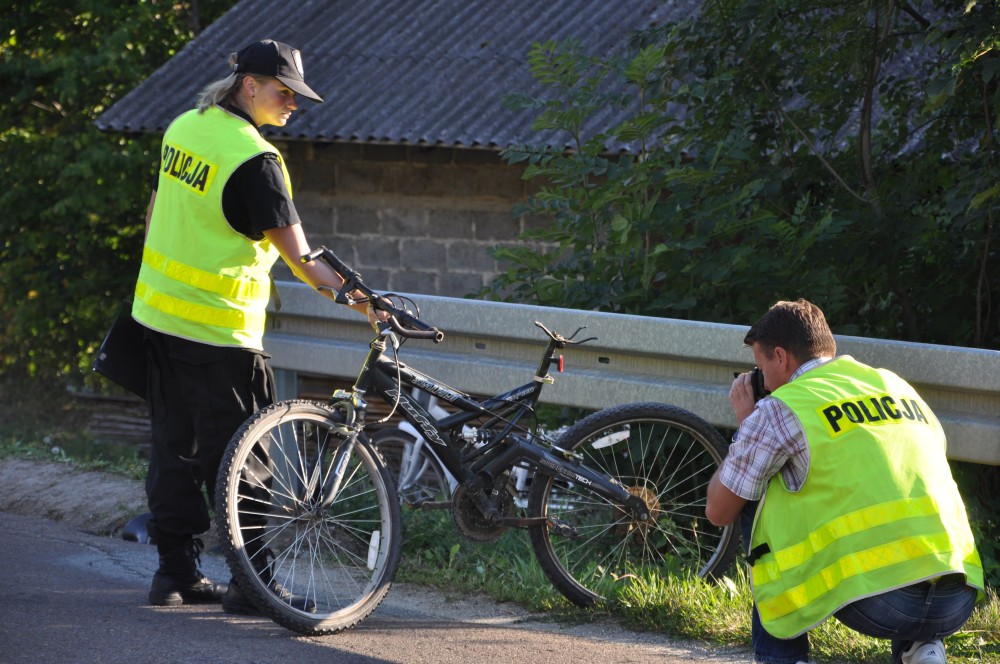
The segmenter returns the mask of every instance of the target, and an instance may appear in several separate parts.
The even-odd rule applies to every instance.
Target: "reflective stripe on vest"
[[[809,533],[805,541],[780,550],[772,551],[772,558],[753,567],[753,579],[756,584],[769,583],[779,578],[782,572],[786,572],[809,562],[813,556],[847,536],[902,519],[936,514],[937,508],[933,501],[927,496],[917,499],[902,499],[868,507],[838,517]],[[832,589],[833,585],[828,584],[827,589]]]
[[[266,314],[233,309],[229,310],[206,306],[175,298],[149,288],[145,283],[139,282],[136,288],[136,298],[154,309],[167,315],[195,323],[231,330],[252,330],[264,327]]]
[[[983,573],[963,505],[948,469],[943,431],[933,414],[909,385],[890,372],[874,369],[842,357],[813,369],[773,393],[800,419],[811,455],[807,479],[798,493],[788,492],[780,475],[773,477],[759,506],[750,547],[766,546],[771,550],[757,558],[752,569],[753,591],[764,628],[775,637],[790,638],[809,630],[849,602],[952,572],[966,573],[970,585],[983,588]],[[879,404],[901,404],[901,410],[878,409]]]
[[[202,290],[219,294],[227,298],[246,300],[255,300],[268,297],[270,282],[265,283],[231,278],[225,276],[204,271],[170,259],[149,247],[144,247],[142,260],[155,270],[175,281],[181,282]]]

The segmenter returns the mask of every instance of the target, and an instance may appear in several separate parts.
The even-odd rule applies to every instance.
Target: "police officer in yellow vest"
[[[706,514],[716,526],[742,520],[751,563],[754,604],[752,634],[756,662],[792,664],[808,661],[808,631],[831,616],[860,633],[891,640],[893,661],[908,664],[945,663],[943,638],[959,630],[971,613],[984,588],[983,572],[963,503],[946,462],[944,433],[933,412],[910,385],[890,371],[869,367],[847,356],[836,357],[836,344],[821,310],[802,299],[776,303],[745,335],[770,394],[756,402],[749,372],[735,378],[729,397],[740,426],[724,462],[710,483]]]
[[[228,612],[255,613],[236,585],[214,584],[197,569],[201,542],[196,536],[211,527],[202,487],[213,497],[217,470],[229,438],[252,413],[274,401],[274,379],[262,346],[266,308],[271,290],[270,269],[280,255],[299,278],[330,296],[344,285],[341,276],[320,261],[303,264],[299,258],[311,251],[294,206],[288,171],[278,150],[259,132],[262,125],[284,126],[298,106],[297,94],[320,103],[323,99],[306,84],[300,51],[272,39],[252,43],[230,57],[231,74],[205,88],[196,108],[175,119],[163,137],[157,181],[147,211],[145,244],[131,315],[146,328],[144,343],[149,371],[148,397],[152,429],[152,447],[146,486],[150,513],[149,533],[156,543],[160,561],[149,592],[149,603],[162,606],[221,601]]]

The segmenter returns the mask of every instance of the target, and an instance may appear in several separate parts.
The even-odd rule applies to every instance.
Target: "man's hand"
[[[753,412],[755,405],[754,396],[750,372],[745,372],[738,375],[733,381],[729,395],[730,404],[737,419],[737,423],[740,424]]]

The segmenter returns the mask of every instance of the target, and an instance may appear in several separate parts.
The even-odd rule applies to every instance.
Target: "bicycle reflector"
[[[558,370],[560,373],[564,372],[564,357],[563,355],[559,355],[558,362]]]

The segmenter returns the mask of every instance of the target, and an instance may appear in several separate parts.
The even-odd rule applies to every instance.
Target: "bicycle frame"
[[[372,341],[364,365],[351,391],[361,399],[373,392],[389,404],[398,404],[402,416],[421,433],[447,470],[461,483],[475,489],[488,489],[513,466],[523,462],[530,464],[535,472],[561,477],[569,481],[585,483],[607,498],[632,510],[641,518],[646,518],[648,510],[644,502],[631,494],[618,482],[577,463],[572,454],[555,447],[544,447],[533,442],[534,435],[518,425],[522,418],[537,405],[544,384],[554,382],[548,372],[552,365],[559,362],[557,341],[550,339],[532,382],[480,402],[426,374],[383,356],[387,344],[379,337]],[[465,440],[454,440],[451,432],[460,430],[465,425],[484,417],[489,419],[480,429],[488,429],[496,423],[502,429],[479,447],[467,445]],[[460,412],[436,419],[420,402],[405,391],[404,387],[416,388],[452,405]]]
[[[448,485],[449,494],[453,493],[458,485],[458,481],[444,466],[434,449],[417,427],[404,418],[398,425],[398,430],[411,436],[414,440],[413,445],[408,449],[404,448],[400,461],[399,491],[404,491],[417,482],[424,471],[429,457],[441,470]],[[451,414],[441,406],[437,397],[412,387],[409,395],[416,399],[437,421]],[[526,476],[526,472],[520,470],[517,474],[519,478],[518,489],[523,490]],[[461,435],[475,435],[471,427],[463,426]]]

